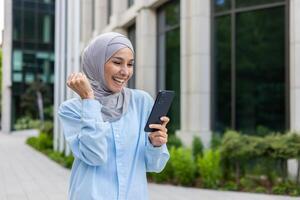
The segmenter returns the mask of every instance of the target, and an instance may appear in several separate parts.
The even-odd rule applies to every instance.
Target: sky
[[[4,4],[4,0],[0,0],[0,44],[2,44],[2,33],[4,26],[4,8],[3,10]]]

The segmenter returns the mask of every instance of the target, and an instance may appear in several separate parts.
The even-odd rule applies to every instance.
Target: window
[[[128,29],[128,37],[132,44],[135,51],[136,49],[136,28],[134,23],[133,25],[131,25]],[[134,69],[133,76],[131,78],[128,82],[128,87],[131,88],[135,88],[135,80],[136,74],[135,76],[136,70],[136,60],[135,58]],[[135,52],[134,58],[135,57],[136,59],[136,50]]]
[[[18,41],[21,40],[22,34],[21,28],[23,27],[21,27],[22,21],[22,14],[19,9],[14,9],[13,12],[13,39],[14,41]]]
[[[174,90],[176,94],[172,106],[170,110],[169,115],[171,119],[168,129],[172,132],[180,128],[180,1],[176,0],[177,1],[172,1],[159,8],[158,13],[158,39],[157,43],[158,48],[158,52],[157,85],[157,89],[160,90],[161,89]]]
[[[29,10],[25,10],[24,13],[24,40],[31,41],[37,40],[36,39],[35,30],[35,22],[36,16],[35,18],[35,13]]]
[[[43,41],[44,43],[48,43],[50,42],[51,26],[51,17],[48,15],[44,15],[43,22]]]
[[[107,24],[111,23],[110,22],[110,17],[112,13],[112,2],[111,1],[113,0],[107,0]]]
[[[132,6],[134,4],[134,0],[129,0],[127,1],[128,5],[128,8]]]
[[[41,79],[46,86],[47,87],[51,88],[51,92],[48,92],[47,97],[45,95],[44,102],[45,107],[49,106],[53,104],[53,85],[54,63],[54,15],[55,9],[54,0],[13,0],[13,20],[12,31],[13,35],[12,58],[12,108],[11,106],[12,114],[12,125],[16,122],[17,118],[23,117],[24,114],[32,111],[28,106],[22,106],[20,102],[27,90],[32,84]],[[32,102],[31,107],[36,106]],[[35,114],[35,109],[33,115]]]
[[[214,82],[214,129],[217,131],[223,131],[228,128],[239,130],[250,134],[259,133],[261,129],[275,131],[283,131],[288,128],[287,111],[288,107],[286,104],[288,97],[286,87],[288,82],[285,45],[287,40],[286,29],[286,10],[285,1],[281,0],[255,0],[251,1],[239,0],[230,1],[220,0],[215,0],[214,9],[214,74],[213,78]]]
[[[18,50],[14,50],[13,55],[13,70],[16,71],[21,71],[22,69],[23,58],[22,51]]]

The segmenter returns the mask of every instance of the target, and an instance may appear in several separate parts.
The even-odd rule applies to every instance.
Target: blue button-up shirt
[[[148,133],[143,130],[153,105],[153,100],[150,95],[140,90],[131,90],[132,93],[130,103],[127,112],[122,116],[120,120],[113,122],[103,122],[101,114],[101,105],[97,100],[87,99],[83,100],[76,98],[66,101],[60,106],[59,112],[59,116],[63,126],[64,135],[70,147],[75,158],[72,168],[69,189],[69,200],[141,200],[148,199],[146,172],[159,172],[163,170],[169,158],[169,154],[166,145],[159,147],[153,147],[148,138]]]

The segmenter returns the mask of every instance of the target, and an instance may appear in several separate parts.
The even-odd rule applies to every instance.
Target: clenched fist
[[[87,78],[84,74],[79,72],[80,73],[72,73],[68,78],[67,82],[67,86],[77,93],[82,99],[94,99],[94,93],[89,82]]]
[[[168,130],[167,130],[166,126],[169,122],[171,120],[167,117],[165,116],[161,118],[162,124],[150,124],[149,127],[153,129],[156,129],[156,131],[149,134],[149,138],[153,146],[158,147],[162,145],[167,143],[168,139],[168,133],[167,135]]]

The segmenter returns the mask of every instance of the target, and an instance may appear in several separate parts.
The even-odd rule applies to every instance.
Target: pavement
[[[24,131],[22,132],[16,132],[8,135],[0,132],[0,200],[66,200],[67,196],[68,182],[70,174],[70,170],[64,168],[33,149],[24,143],[28,136],[37,134],[31,131]],[[150,183],[149,186],[149,190],[150,200],[293,200],[300,199],[299,197],[294,197],[256,194],[237,192],[232,192],[209,190],[166,185],[154,184]]]

